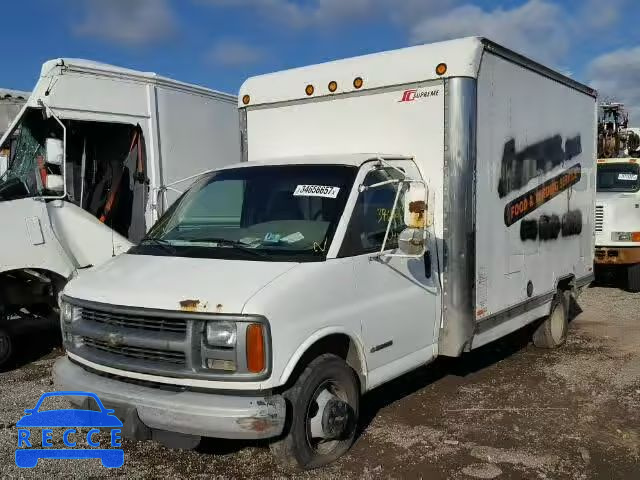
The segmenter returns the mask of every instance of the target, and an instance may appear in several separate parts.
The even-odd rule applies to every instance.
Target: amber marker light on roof
[[[328,85],[328,90],[332,93],[334,93],[337,89],[338,86],[336,81],[331,81]]]
[[[250,102],[250,96],[248,95],[244,95],[242,99],[242,101],[244,105],[248,105]]]
[[[360,89],[363,85],[363,79],[360,77],[358,77],[354,79],[353,85],[356,89]]]
[[[306,86],[305,91],[308,96],[314,95],[313,94],[315,89],[314,89],[313,85],[310,84]]]
[[[447,70],[447,66],[445,63],[441,63],[437,65],[436,70],[437,75],[441,76],[445,74]]]

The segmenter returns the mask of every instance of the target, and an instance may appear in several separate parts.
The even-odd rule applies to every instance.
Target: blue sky
[[[243,79],[250,75],[366,53],[469,35],[484,35],[535,58],[599,89],[603,95],[627,102],[640,126],[640,6],[637,0],[236,0],[23,0],[19,2],[4,2],[2,10],[3,26],[0,35],[5,54],[0,87],[29,90],[35,83],[42,61],[61,56],[86,58],[157,73],[236,94]]]

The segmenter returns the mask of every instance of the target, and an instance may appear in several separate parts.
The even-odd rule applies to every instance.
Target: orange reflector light
[[[252,373],[259,373],[265,370],[266,366],[263,327],[259,324],[251,324],[247,327],[246,334],[246,344],[247,366],[248,370]]]
[[[447,66],[445,63],[441,63],[437,65],[436,70],[435,70],[437,75],[441,75],[440,76],[445,74],[447,70]]]
[[[336,91],[338,86],[336,81],[331,81],[328,85],[328,87],[329,91],[333,93],[334,92]]]
[[[640,242],[640,232],[632,232],[631,237],[631,241],[634,242]]]
[[[313,85],[310,84],[306,86],[305,91],[308,96],[309,96],[313,95],[314,91],[314,89]]]
[[[633,158],[628,161],[631,163],[637,163],[637,159],[635,158]]]
[[[248,105],[250,102],[250,96],[248,95],[244,95],[242,99],[242,101],[244,105]]]
[[[361,77],[357,77],[356,79],[355,77],[353,84],[356,89],[360,89],[363,85],[363,80]]]

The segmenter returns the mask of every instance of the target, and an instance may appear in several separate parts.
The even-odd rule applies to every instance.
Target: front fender
[[[361,389],[363,392],[367,390],[367,372],[366,359],[364,353],[364,345],[359,335],[340,326],[330,326],[318,330],[308,337],[296,350],[289,360],[280,377],[279,384],[282,385],[286,384],[295,368],[304,354],[317,342],[331,335],[340,334],[345,335],[350,338],[356,348],[362,371],[358,372],[362,381]]]
[[[28,268],[53,272],[64,278],[69,278],[76,268],[74,263],[60,243],[52,228],[45,202],[39,199],[28,198],[16,200],[0,202],[0,223],[2,227],[0,237],[0,273]]]

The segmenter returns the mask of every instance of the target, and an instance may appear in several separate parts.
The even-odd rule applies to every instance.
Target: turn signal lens
[[[250,373],[259,373],[265,370],[266,366],[264,337],[263,326],[259,324],[251,324],[247,327],[246,334],[246,343],[247,367]]]
[[[640,242],[640,232],[633,232],[631,235],[631,241],[634,242]]]
[[[356,79],[355,77],[353,84],[356,89],[360,89],[363,85],[363,80],[361,77],[357,77]]]
[[[437,65],[436,70],[436,74],[441,76],[445,74],[447,70],[447,66],[445,63],[441,63]]]
[[[242,99],[242,101],[244,105],[248,105],[250,102],[250,96],[248,95],[244,95]]]
[[[328,85],[328,87],[329,91],[333,93],[334,92],[336,91],[338,86],[336,81],[331,81]]]
[[[314,89],[313,85],[310,84],[306,86],[305,91],[308,96],[309,96],[313,95],[314,91]]]

